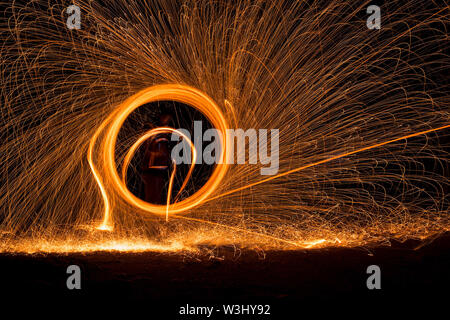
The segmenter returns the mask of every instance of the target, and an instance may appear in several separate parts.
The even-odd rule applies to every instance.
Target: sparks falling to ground
[[[448,47],[449,6],[443,2],[390,2],[383,10],[381,30],[369,30],[366,25],[368,1],[234,1],[162,1],[112,0],[104,2],[79,1],[82,25],[80,30],[69,30],[66,25],[66,2],[57,1],[49,7],[46,1],[32,1],[25,5],[8,1],[0,26],[0,81],[1,125],[0,251],[35,252],[59,252],[109,250],[132,251],[195,251],[201,245],[286,249],[338,246],[356,246],[385,243],[392,239],[424,239],[450,230],[448,187],[448,156],[445,141],[450,125],[450,102],[448,82],[442,75],[449,74],[449,58],[443,49]],[[127,187],[123,166],[127,167],[143,131],[125,132],[128,141],[116,141],[126,117],[143,104],[161,99],[185,103],[202,112],[216,128],[276,128],[280,130],[279,173],[272,176],[260,176],[261,165],[217,165],[206,183],[187,197],[166,205],[153,205],[134,196]]]

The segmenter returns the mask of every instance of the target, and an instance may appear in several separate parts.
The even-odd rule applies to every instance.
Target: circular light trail
[[[226,173],[227,169],[226,161],[227,149],[226,132],[228,125],[219,107],[212,99],[202,92],[189,86],[173,84],[166,84],[149,87],[139,92],[126,100],[102,123],[91,141],[88,158],[93,173],[100,188],[105,204],[105,213],[101,229],[111,229],[111,216],[110,211],[112,210],[104,184],[108,184],[108,187],[116,192],[128,203],[146,212],[159,215],[166,215],[182,213],[201,204],[217,189]],[[221,150],[219,160],[207,182],[191,196],[168,206],[149,203],[137,197],[127,188],[125,180],[119,175],[115,158],[115,149],[119,132],[124,122],[131,113],[142,105],[153,102],[167,100],[175,101],[189,105],[202,113],[220,133],[220,140]],[[106,130],[100,150],[102,165],[103,171],[99,174],[92,161],[92,153],[97,139],[101,131]],[[144,141],[142,137],[133,146],[126,158],[128,162],[138,144]],[[191,175],[193,166],[192,165],[186,179]],[[184,180],[183,187],[188,180]],[[189,140],[192,149],[192,144]]]

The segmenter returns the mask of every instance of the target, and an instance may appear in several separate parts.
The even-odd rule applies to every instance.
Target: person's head
[[[169,126],[172,120],[172,118],[171,114],[167,113],[162,113],[159,118],[159,125],[162,126]]]

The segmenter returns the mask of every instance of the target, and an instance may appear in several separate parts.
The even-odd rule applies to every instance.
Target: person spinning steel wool
[[[159,134],[146,141],[144,147],[145,152],[142,167],[142,177],[144,184],[144,193],[145,201],[156,204],[165,204],[166,200],[163,200],[163,192],[166,181],[169,179],[170,168],[172,164],[169,145],[170,138],[170,134]],[[172,120],[172,116],[167,113],[162,113],[159,119],[159,127],[168,127]]]

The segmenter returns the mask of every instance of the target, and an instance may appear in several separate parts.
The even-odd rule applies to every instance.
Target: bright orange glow
[[[166,222],[170,221],[169,220],[169,210],[171,199],[172,190],[173,186],[173,181],[175,176],[176,170],[176,163],[173,159],[172,161],[173,165],[173,169],[171,174],[170,176],[167,194],[166,207]],[[183,181],[187,182],[188,181],[187,178]]]
[[[219,161],[209,179],[199,190],[189,197],[179,202],[175,202],[169,206],[158,205],[149,203],[138,198],[129,191],[124,180],[124,173],[137,147],[152,135],[166,131],[176,132],[176,130],[168,128],[158,128],[150,131],[144,135],[132,146],[125,159],[121,179],[117,171],[114,152],[119,131],[127,117],[140,106],[151,102],[167,100],[176,101],[187,104],[197,109],[204,114],[219,132],[226,132],[228,126],[220,109],[213,100],[198,90],[187,86],[173,84],[150,87],[134,95],[121,104],[115,112],[103,122],[91,140],[88,159],[95,178],[103,195],[105,210],[104,218],[100,228],[111,225],[111,210],[107,194],[104,186],[105,182],[125,200],[132,205],[146,212],[168,217],[171,214],[182,213],[202,203],[220,184],[227,171],[226,158],[226,134],[220,136],[221,151]],[[101,179],[92,161],[92,151],[100,132],[107,127],[101,150],[103,162],[101,167],[104,168]],[[192,164],[188,175],[192,174],[193,166]],[[188,182],[186,178],[182,187]],[[191,148],[193,148],[192,142],[190,142]]]
[[[87,155],[89,165],[96,182],[100,189],[103,200],[104,205],[104,209],[103,220],[101,224],[98,228],[99,230],[112,231],[113,227],[110,221],[110,204],[108,196],[99,173],[94,165],[93,160],[93,155],[95,144],[99,136],[102,131],[106,126],[112,115],[106,119],[108,120],[101,124],[90,141],[89,146],[88,153],[88,157]]]

